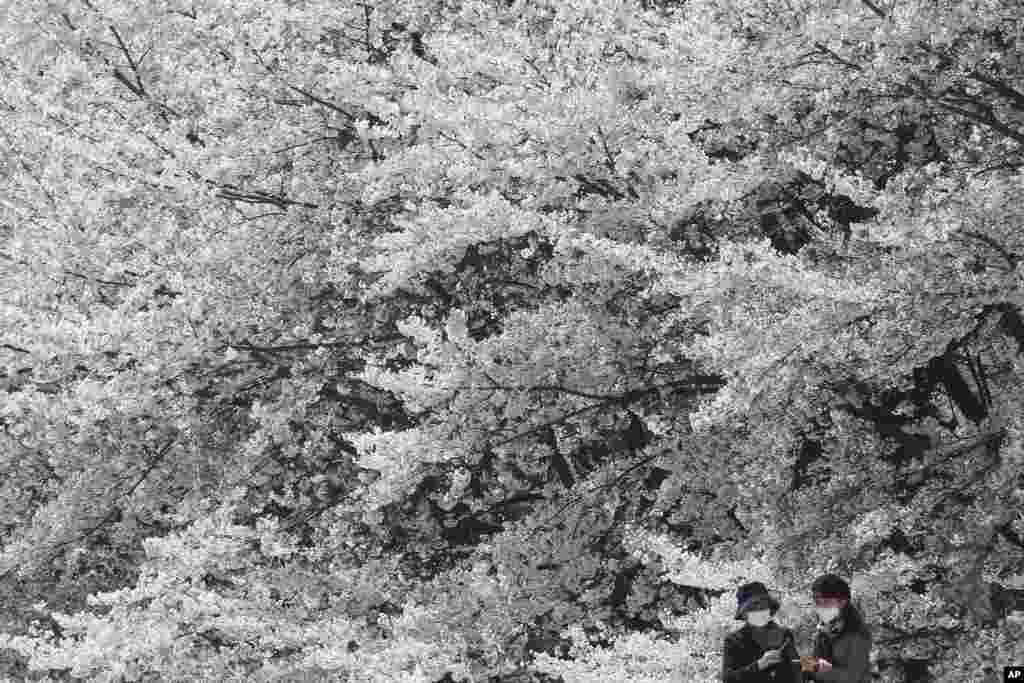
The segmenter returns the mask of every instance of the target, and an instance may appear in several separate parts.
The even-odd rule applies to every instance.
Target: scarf
[[[782,647],[784,643],[785,632],[776,622],[772,621],[762,628],[750,627],[751,632],[755,642],[763,650],[778,649]]]
[[[832,647],[833,641],[839,637],[842,633],[845,625],[845,620],[841,617],[827,624],[818,623],[818,630],[817,634],[818,646],[816,649],[821,653],[819,656],[831,662],[833,661],[833,652]]]

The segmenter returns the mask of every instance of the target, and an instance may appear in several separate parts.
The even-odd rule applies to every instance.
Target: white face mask
[[[820,621],[824,623],[828,623],[839,616],[840,608],[836,607],[822,607],[814,609],[816,612]]]
[[[758,627],[763,627],[773,620],[770,610],[759,610],[757,611],[750,611],[746,613],[746,620],[751,626]]]

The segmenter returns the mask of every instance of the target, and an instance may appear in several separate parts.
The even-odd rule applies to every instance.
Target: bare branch
[[[370,18],[371,12],[371,8],[369,4],[361,3],[360,5],[364,9],[365,29],[365,43],[368,49],[373,49],[370,32],[370,26],[371,22]]]
[[[473,156],[481,160],[487,160],[484,156],[472,149],[460,140],[444,131],[438,131],[438,135],[443,138],[455,143]]]
[[[503,445],[522,438],[541,430],[563,423],[570,419],[587,411],[602,407],[608,403],[605,400],[597,403],[591,404],[565,414],[553,420],[535,426],[525,431],[508,438],[489,444],[489,447],[492,448]]]
[[[961,231],[961,234],[975,239],[985,244],[991,248],[1004,258],[1012,269],[1016,269],[1021,257],[1012,253],[996,240],[989,236],[976,231]]]
[[[332,348],[353,346],[356,343],[350,339],[345,341],[312,343],[314,342],[303,342],[290,344],[271,346],[261,346],[244,343],[233,343],[226,345],[237,349],[260,353],[279,353],[288,351],[303,350],[322,348]]]
[[[290,84],[286,84],[288,88],[303,95],[314,102],[330,109],[350,119],[355,119],[354,115],[338,106],[311,93],[303,89],[297,87]]]
[[[276,211],[272,211],[274,212],[269,212],[257,214],[252,216],[247,216],[242,219],[242,222],[246,222],[263,218],[274,216],[285,216],[288,214],[286,212]]]
[[[1019,144],[1024,145],[1024,133],[1017,131],[991,115],[984,115],[959,107],[954,106],[937,98],[929,97],[940,106],[946,109],[989,127],[1011,139]]]
[[[29,354],[30,352],[29,350],[7,343],[1,343],[0,347],[16,352],[25,354]]]
[[[314,209],[319,208],[317,204],[292,200],[279,195],[275,195],[259,190],[245,191],[237,187],[216,183],[207,179],[208,184],[219,189],[218,197],[250,204],[270,204],[282,209],[291,205]]]
[[[831,57],[836,61],[843,65],[858,71],[862,70],[862,67],[845,59],[820,42],[815,42],[814,45],[819,51]]]
[[[885,12],[878,7],[872,0],[861,0],[862,4],[869,8],[872,12],[882,19],[886,19],[888,18]]]
[[[135,83],[133,86],[124,75],[119,70],[115,70],[115,76],[131,90],[140,97],[145,98],[149,97],[141,78],[138,66],[116,28],[111,25],[109,27],[116,40],[130,67],[135,78]]]
[[[607,144],[607,139],[601,126],[598,126],[597,128],[600,141],[602,145],[605,156],[605,165],[613,175],[617,175],[614,156],[611,153]]]
[[[73,271],[63,270],[62,272],[66,275],[103,284],[124,287],[130,287],[135,286],[135,283],[120,281],[111,281],[87,276]]]
[[[1003,81],[986,75],[975,70],[968,73],[971,78],[988,86],[1000,94],[1014,102],[1014,108],[1020,110],[1024,110],[1024,94],[1010,86]]]
[[[138,97],[149,102],[160,110],[160,115],[166,119],[166,113],[170,114],[179,119],[182,115],[169,105],[157,101],[147,92],[141,77],[140,66],[141,60],[135,60],[116,28],[111,25],[110,30],[114,36],[121,51],[127,60],[134,78],[134,82],[118,68],[113,69],[113,76]],[[147,55],[151,47],[143,54],[143,58]],[[104,56],[104,62],[111,63]]]

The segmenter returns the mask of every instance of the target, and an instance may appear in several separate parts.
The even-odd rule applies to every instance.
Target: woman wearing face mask
[[[746,625],[727,636],[725,641],[722,679],[724,683],[759,683],[771,681],[775,683],[800,683],[800,667],[792,631],[774,622],[774,615],[779,607],[778,601],[771,597],[762,582],[752,582],[742,585],[737,592],[737,605],[736,620],[746,620]]]
[[[815,642],[813,657],[803,658],[801,668],[806,679],[826,683],[868,683],[871,679],[869,655],[872,644],[871,633],[861,614],[850,602],[850,590],[848,584],[841,578],[833,574],[825,574],[816,579],[812,586],[816,611],[819,621]]]

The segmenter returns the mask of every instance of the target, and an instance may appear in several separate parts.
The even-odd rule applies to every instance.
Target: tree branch
[[[600,401],[611,404],[616,403],[627,405],[647,395],[671,388],[687,387],[717,389],[724,385],[724,381],[712,376],[699,376],[694,378],[655,386],[636,389],[619,394],[596,394],[555,384],[540,384],[529,386],[508,386],[499,384],[489,377],[495,388],[507,391],[555,391]]]
[[[1004,81],[982,73],[976,69],[972,69],[966,74],[972,79],[988,86],[997,92],[1015,103],[1015,108],[1019,110],[1024,108],[1024,94],[1009,85]],[[920,41],[917,45],[923,50],[928,53],[936,56],[941,60],[945,60],[948,65],[949,58],[941,53],[924,41]]]
[[[205,181],[212,186],[219,188],[218,197],[250,204],[270,204],[282,209],[290,205],[314,209],[319,208],[317,204],[292,200],[279,195],[274,195],[260,190],[244,191],[232,186],[225,185],[209,180]]]
[[[482,160],[487,160],[484,156],[472,149],[460,140],[444,131],[438,131],[438,135],[443,138],[455,143],[476,158]]]
[[[258,346],[241,343],[236,343],[228,345],[238,349],[266,353],[278,353],[286,351],[312,349],[324,347],[329,348],[350,346],[354,343],[350,340],[348,341],[315,343],[309,342],[275,346]]]
[[[114,281],[91,277],[75,272],[67,270],[62,270],[63,274],[70,276],[103,284],[124,287],[131,287],[135,285],[135,283],[120,281]]]
[[[332,103],[317,96],[312,93],[297,87],[290,84],[286,84],[287,87],[296,92],[303,95],[312,101],[340,114],[341,114],[351,120],[355,118],[353,114]]]
[[[862,67],[843,58],[820,42],[815,42],[814,45],[819,51],[831,57],[838,62],[848,67],[858,71],[862,70]]]
[[[74,538],[61,541],[52,546],[48,555],[47,564],[57,558],[64,547],[76,542],[85,541],[113,521],[120,509],[115,503],[132,495],[137,489],[148,477],[153,470],[166,458],[172,447],[177,441],[177,437],[173,437],[149,460],[141,473],[127,490],[115,497],[114,504],[108,511],[101,520]],[[12,573],[15,567],[12,567],[0,574],[0,581]]]
[[[629,181],[616,171],[615,158],[609,150],[605,133],[602,127],[597,127],[598,134],[605,156],[605,165],[611,174],[622,179],[631,197],[636,200],[639,196],[635,189]]]
[[[1008,85],[1003,81],[993,78],[981,73],[976,70],[972,70],[968,74],[971,78],[987,85],[997,92],[1015,103],[1015,108],[1019,110],[1024,110],[1024,94]]]
[[[25,354],[30,354],[30,351],[26,349],[7,343],[1,343],[0,347],[5,348],[12,351]]]
[[[571,418],[593,409],[603,407],[608,402],[597,402],[583,407],[565,414],[557,418],[533,427],[525,431],[508,438],[492,443],[488,444],[488,448],[494,448],[511,442],[530,435],[540,430],[548,428],[565,422]]]
[[[991,115],[983,116],[977,113],[958,107],[952,105],[940,99],[926,95],[926,99],[931,99],[940,106],[946,109],[989,127],[999,132],[1013,140],[1019,144],[1024,145],[1024,134],[1008,126]]]
[[[990,247],[1006,260],[1011,269],[1015,269],[1020,261],[1021,257],[1010,252],[996,240],[989,236],[976,231],[960,231],[963,235],[974,238]]]
[[[112,24],[109,28],[115,38],[131,69],[135,79],[135,83],[133,85],[119,70],[115,70],[115,77],[127,86],[130,90],[141,98],[148,99],[149,96],[142,81],[137,64],[116,28]]]
[[[869,8],[872,12],[882,19],[886,19],[888,18],[885,12],[878,7],[875,3],[870,0],[861,0],[862,4]]]

